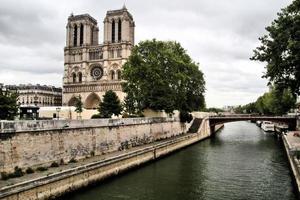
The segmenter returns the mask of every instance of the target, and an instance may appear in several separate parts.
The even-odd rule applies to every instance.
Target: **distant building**
[[[225,112],[234,113],[234,108],[235,110],[236,106],[225,106],[221,109]]]
[[[103,44],[99,43],[99,27],[96,19],[87,14],[69,16],[67,26],[66,46],[64,50],[64,56],[65,60],[64,65],[63,90],[63,105],[68,106],[74,106],[76,97],[81,96],[85,109],[96,109],[106,91],[111,90],[115,91],[121,101],[125,95],[122,91],[121,82],[121,73],[122,67],[130,55],[134,44],[134,35],[135,23],[132,16],[125,6],[121,9],[108,11],[104,20],[103,33],[104,39]]]
[[[6,88],[10,90],[17,90],[19,94],[18,102],[22,108],[23,107],[33,106],[40,107],[49,107],[53,106],[57,107],[62,105],[62,88],[58,88],[53,86],[39,85],[40,84],[35,85],[27,84],[29,85],[25,85],[21,84],[23,85],[9,85],[3,86]]]

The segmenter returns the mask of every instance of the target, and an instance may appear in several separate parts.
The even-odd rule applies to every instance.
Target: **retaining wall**
[[[295,148],[294,150],[288,140],[287,136],[283,135],[283,137],[282,137],[284,145],[285,151],[287,155],[291,170],[292,170],[293,175],[297,188],[298,196],[300,192],[300,170],[299,172],[300,167],[300,163],[295,158]]]
[[[6,172],[13,171],[14,167],[18,166],[23,168],[47,164],[56,161],[64,160],[66,163],[71,159],[82,159],[91,155],[100,155],[141,145],[150,143],[154,141],[168,138],[179,135],[185,132],[187,127],[176,119],[166,118],[139,118],[137,119],[120,119],[116,120],[108,119],[73,121],[68,121],[64,120],[60,121],[30,121],[10,122],[4,121],[0,122],[1,126],[0,139],[0,172]]]
[[[208,120],[204,119],[199,129],[198,133],[181,136],[165,142],[161,142],[155,145],[150,146],[131,152],[107,159],[64,171],[44,177],[4,188],[0,189],[0,200],[33,200],[40,199],[38,200],[53,198],[65,193],[87,186],[92,183],[99,181],[110,176],[116,175],[133,167],[139,166],[141,164],[158,158],[174,151],[195,143],[203,139],[208,138],[211,134]]]

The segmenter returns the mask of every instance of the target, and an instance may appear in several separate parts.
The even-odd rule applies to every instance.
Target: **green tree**
[[[248,104],[242,107],[245,111],[246,109],[246,113],[258,113],[266,115],[282,115],[287,113],[290,109],[294,108],[296,103],[296,99],[293,95],[290,89],[285,89],[281,90],[281,88],[275,86],[273,87],[272,87],[270,91],[266,93],[262,96],[258,98],[256,102],[253,104]],[[251,111],[253,112],[248,112]]]
[[[0,119],[5,120],[14,120],[18,113],[18,109],[19,107],[17,103],[18,98],[18,94],[16,91],[8,90],[4,90],[1,86],[0,88]]]
[[[116,115],[117,115],[121,114],[122,108],[120,101],[118,98],[118,97],[114,91],[110,90],[108,91],[107,91],[103,97],[103,101],[101,102],[100,103],[98,110],[100,112],[100,116],[103,118],[111,118],[113,114]]]
[[[240,105],[234,108],[234,113],[239,114],[244,114],[244,107]]]
[[[267,71],[263,77],[268,78],[270,83],[277,85],[282,92],[284,88],[290,88],[293,95],[300,94],[300,0],[294,0],[291,5],[284,9],[278,14],[278,18],[272,22],[270,26],[266,27],[268,34],[260,38],[261,46],[257,47],[254,51],[254,56],[250,59],[268,63],[266,67]]]
[[[215,108],[214,107],[210,108],[206,108],[202,110],[205,112],[210,112],[219,113],[224,112],[224,110],[219,108]]]
[[[255,104],[256,108],[260,114],[268,114],[269,112],[266,105],[265,104],[266,95],[259,97],[256,102]]]
[[[175,110],[185,111],[190,112],[195,110],[199,110],[205,107],[205,100],[204,96],[205,88],[205,83],[203,73],[199,70],[199,66],[193,61],[179,43],[171,41],[166,42],[154,40],[139,42],[139,44],[133,48],[132,53],[127,62],[123,67],[122,77],[126,81],[123,85],[123,89],[128,95],[127,104],[125,101],[125,106],[136,112],[141,112],[143,110],[148,108],[157,111],[164,111],[168,113],[172,113]]]
[[[76,96],[75,103],[75,112],[78,114],[78,118],[82,119],[81,118],[81,114],[83,111],[83,105],[80,94],[77,98]]]
[[[133,116],[137,115],[140,116],[143,114],[139,111],[141,111],[141,109],[139,109],[139,105],[136,104],[138,103],[134,100],[132,92],[128,92],[124,100],[123,107],[124,105],[124,111],[128,114]]]
[[[250,103],[248,104],[244,106],[243,105],[245,113],[250,114],[254,113],[258,113],[258,109],[257,111],[255,103]]]
[[[292,94],[290,90],[291,89],[284,89],[283,91],[277,88],[273,88],[269,93],[268,96],[270,98],[265,100],[268,102],[265,102],[271,114],[277,115],[281,115],[286,114],[292,107],[293,109],[296,103],[296,99]]]

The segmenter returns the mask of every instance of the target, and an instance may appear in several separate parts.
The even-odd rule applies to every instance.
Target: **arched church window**
[[[84,27],[82,23],[80,26],[80,46],[84,45],[83,44],[83,41],[84,37],[83,39],[84,35]]]
[[[119,69],[117,72],[117,79],[120,80],[121,80],[121,71]]]
[[[74,72],[72,75],[73,83],[77,82],[76,81],[76,74]]]
[[[82,82],[82,73],[80,71],[78,74],[78,78],[80,83]]]
[[[112,69],[111,71],[111,80],[114,80],[115,78],[115,73]]]
[[[91,43],[93,46],[94,42],[94,38],[93,40],[94,34],[94,26],[92,26],[91,29]]]
[[[119,19],[118,24],[118,41],[121,42],[122,38],[121,39],[122,35],[122,23],[121,19]]]
[[[112,43],[116,42],[115,41],[115,20],[113,20],[112,23]]]
[[[74,26],[74,31],[73,42],[73,46],[77,46],[77,25]]]

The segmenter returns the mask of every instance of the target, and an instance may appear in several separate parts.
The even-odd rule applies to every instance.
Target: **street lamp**
[[[57,113],[58,113],[57,118],[59,121],[59,113],[61,110],[61,108],[59,107],[56,108]]]

